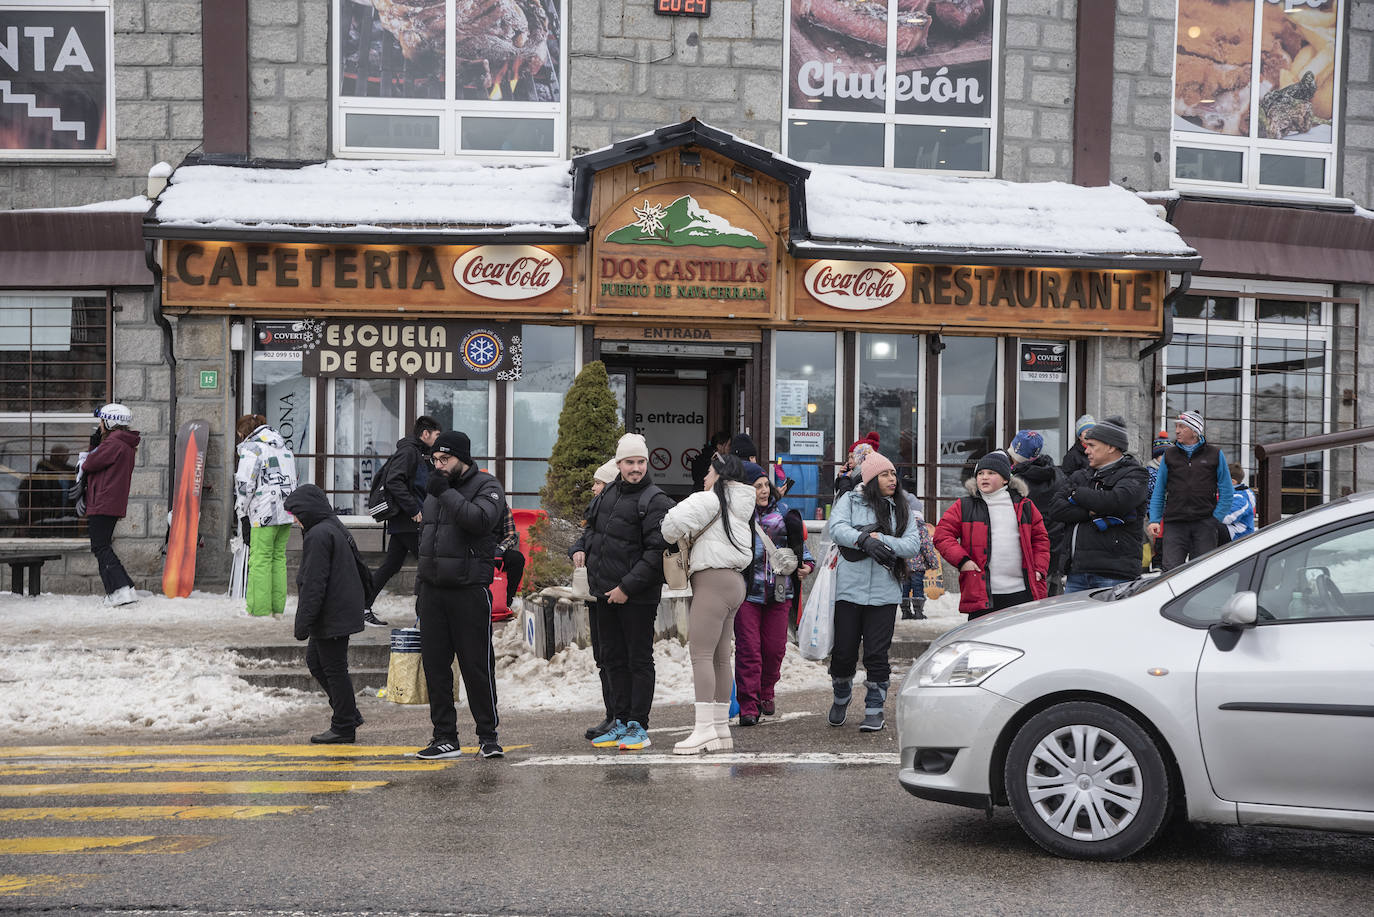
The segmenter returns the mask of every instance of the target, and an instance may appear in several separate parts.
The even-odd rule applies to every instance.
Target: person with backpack
[[[589,611],[594,647],[600,645],[600,661],[611,695],[608,720],[587,731],[595,748],[641,749],[652,745],[647,731],[656,682],[653,654],[654,626],[663,582],[662,555],[667,546],[659,527],[673,500],[648,478],[648,447],[643,435],[628,432],[619,439],[614,459],[620,475],[605,486],[588,508],[584,530],[568,551],[575,567],[586,567],[591,601]]]
[[[763,474],[758,465],[741,461],[737,454],[715,457],[705,482],[707,489],[692,494],[667,512],[662,521],[662,538],[669,543],[691,539],[689,562],[692,597],[689,609],[689,649],[693,670],[695,725],[692,734],[674,746],[673,753],[684,755],[732,748],[728,724],[733,672],[732,660],[733,620],[746,597],[745,570],[753,563],[753,534],[751,522],[756,504],[756,490],[746,482],[751,474]]]
[[[1256,509],[1257,503],[1255,491],[1245,484],[1245,471],[1239,462],[1231,462],[1228,466],[1228,472],[1232,480],[1234,489],[1232,501],[1228,512],[1223,521],[1226,525],[1228,538],[1232,541],[1256,533]]]
[[[934,540],[941,555],[959,571],[960,611],[971,619],[1047,596],[1050,558],[1050,540],[1040,512],[1026,493],[1026,483],[1012,474],[1012,465],[1007,453],[994,450],[979,460],[969,495],[950,505],[937,525]]]
[[[353,744],[356,740],[356,728],[364,723],[358,709],[347,660],[350,636],[364,630],[363,614],[366,592],[360,570],[365,571],[354,540],[319,487],[306,483],[285,496],[284,507],[303,528],[300,566],[297,577],[298,599],[293,629],[296,640],[307,640],[306,666],[328,696],[332,712],[329,729],[310,738],[313,744]]]
[[[411,435],[398,440],[395,450],[375,476],[369,500],[369,512],[384,502],[388,508],[382,515],[387,539],[387,550],[380,567],[372,574],[375,589],[379,592],[402,566],[409,555],[419,559],[419,538],[422,519],[421,511],[429,475],[429,451],[442,430],[434,418],[426,415],[418,418],[413,425]],[[370,607],[364,612],[364,624],[383,628],[389,622],[379,619]]]
[[[264,414],[250,414],[240,417],[236,424],[238,462],[235,475],[235,509],[241,527],[246,524],[250,531],[246,602],[249,615],[282,617],[285,607],[287,592],[286,546],[292,520],[283,502],[297,485],[295,459],[285,440],[267,424]]]

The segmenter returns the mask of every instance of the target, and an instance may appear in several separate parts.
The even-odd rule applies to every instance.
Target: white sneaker
[[[117,590],[113,593],[106,597],[108,602],[111,606],[121,606],[139,601],[135,589],[131,586],[125,586]]]

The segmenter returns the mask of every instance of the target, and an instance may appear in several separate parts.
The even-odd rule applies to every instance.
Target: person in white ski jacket
[[[695,696],[695,730],[673,749],[677,755],[733,748],[728,725],[733,669],[733,619],[747,592],[743,573],[753,561],[752,520],[756,497],[754,489],[746,483],[745,463],[735,455],[716,455],[705,478],[706,489],[693,494],[667,512],[660,527],[663,536],[668,543],[694,538],[689,557],[693,595],[689,613],[690,646]]]
[[[236,423],[238,464],[235,475],[235,510],[242,530],[245,519],[249,529],[249,559],[246,592],[247,607],[250,614],[256,616],[281,615],[284,610],[287,592],[286,545],[292,519],[284,504],[286,497],[295,489],[297,482],[294,456],[282,437],[267,425],[264,415],[245,415]]]

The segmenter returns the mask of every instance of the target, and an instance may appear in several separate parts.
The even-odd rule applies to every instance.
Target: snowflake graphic
[[[474,363],[481,365],[486,365],[492,362],[495,355],[495,346],[489,338],[481,337],[475,337],[470,341],[468,351],[469,359]]]
[[[666,214],[666,207],[660,204],[651,204],[646,198],[643,208],[631,207],[636,217],[635,224],[645,236],[666,236],[665,228],[663,220]]]
[[[523,351],[521,337],[513,334],[509,340],[507,355],[510,369],[500,371],[496,374],[496,378],[501,381],[519,381],[522,377]]]

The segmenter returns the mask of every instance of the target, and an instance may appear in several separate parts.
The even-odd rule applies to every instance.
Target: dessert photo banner
[[[795,111],[883,113],[888,92],[894,93],[896,114],[962,117],[990,117],[996,81],[993,71],[993,36],[996,32],[997,0],[898,0],[891,6],[882,0],[791,0],[789,12],[789,107]],[[896,18],[896,69],[888,74],[888,17]]]

